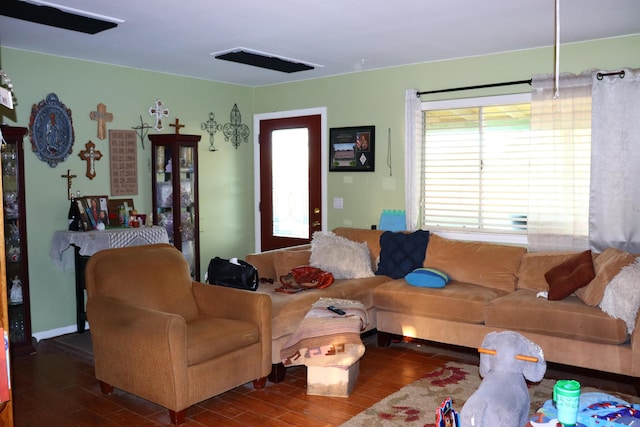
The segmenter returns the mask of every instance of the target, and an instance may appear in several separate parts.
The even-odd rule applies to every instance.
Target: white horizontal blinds
[[[463,229],[496,232],[524,233],[526,229],[526,218],[528,207],[528,174],[529,126],[530,114],[529,103],[518,103],[429,110],[425,110],[425,140],[423,169],[424,189],[424,209],[423,222],[426,227],[459,230]]]

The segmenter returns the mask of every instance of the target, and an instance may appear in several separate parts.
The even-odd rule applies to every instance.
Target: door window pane
[[[308,169],[309,137],[307,128],[279,129],[272,133],[272,186],[273,226],[272,231],[274,236],[307,239],[309,238],[309,173]]]

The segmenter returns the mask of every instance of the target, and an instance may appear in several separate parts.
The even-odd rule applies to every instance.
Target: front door
[[[259,208],[260,214],[260,238],[262,251],[302,244],[310,242],[313,232],[322,229],[322,143],[321,114],[304,116],[260,120],[259,134],[260,150],[259,158],[260,172]]]

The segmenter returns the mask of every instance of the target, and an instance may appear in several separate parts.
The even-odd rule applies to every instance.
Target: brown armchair
[[[85,270],[87,294],[87,313],[94,350],[95,373],[104,393],[109,394],[116,387],[167,408],[173,425],[184,422],[187,407],[252,380],[255,388],[263,388],[271,368],[271,302],[268,296],[251,292],[199,283],[191,279],[187,262],[180,251],[167,243],[105,250],[97,253],[89,259]]]

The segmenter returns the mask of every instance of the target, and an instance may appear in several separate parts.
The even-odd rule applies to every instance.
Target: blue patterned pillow
[[[450,281],[450,277],[442,271],[431,268],[419,268],[414,270],[405,276],[405,280],[411,285],[421,287],[442,288]]]
[[[408,233],[385,231],[380,237],[381,252],[378,266],[377,275],[386,275],[394,279],[403,278],[409,273],[418,268],[423,267],[424,260],[429,239],[429,231],[423,230],[418,230],[412,233]]]

